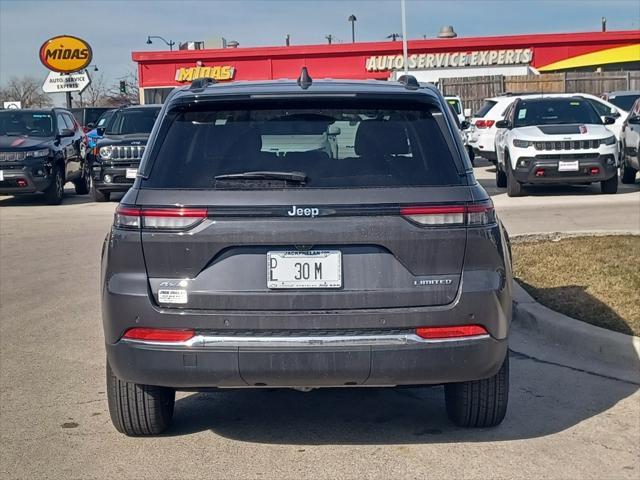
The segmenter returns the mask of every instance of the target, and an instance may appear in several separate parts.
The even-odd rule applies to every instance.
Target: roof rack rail
[[[420,87],[419,83],[415,77],[411,75],[403,75],[399,77],[397,81],[402,84],[403,84],[406,89],[409,89],[414,90],[419,88]]]
[[[216,82],[217,81],[213,78],[209,77],[202,77],[193,80],[189,88],[191,90],[201,90],[205,88],[209,85],[215,84]]]
[[[530,95],[542,95],[546,93],[550,93],[552,92],[547,92],[527,91],[524,91],[520,92],[503,92],[496,95],[499,96],[511,96]]]
[[[307,67],[302,67],[300,75],[297,80],[297,85],[301,88],[306,90],[313,82],[313,80],[310,76],[308,72]]]

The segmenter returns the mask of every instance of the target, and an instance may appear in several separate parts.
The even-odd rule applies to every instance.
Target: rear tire
[[[613,194],[617,193],[618,187],[618,175],[616,174],[610,178],[601,182],[601,193],[606,194]]]
[[[447,412],[450,419],[456,426],[471,428],[483,428],[497,426],[503,421],[507,409],[509,385],[509,354],[507,353],[503,363],[497,374],[487,379],[449,384],[445,385],[445,397]]]
[[[118,431],[129,436],[145,436],[162,434],[170,425],[173,415],[175,400],[175,391],[169,388],[137,384],[120,380],[115,375],[107,361],[106,373],[107,377],[107,389],[108,405],[112,423]]]
[[[633,168],[629,166],[627,166],[625,162],[622,166],[622,171],[621,182],[624,184],[631,184],[635,183],[635,179],[637,171]]]
[[[498,188],[506,188],[507,186],[507,177],[505,173],[501,168],[499,162],[496,166],[496,184]]]
[[[95,188],[95,185],[92,190],[92,192],[93,200],[97,202],[106,202],[110,200],[110,192],[104,192]]]
[[[52,171],[52,180],[50,184],[44,191],[45,203],[52,205],[57,205],[61,204],[63,199],[64,193],[64,176],[62,168],[58,164],[54,164]]]
[[[506,176],[507,184],[507,195],[510,197],[518,197],[523,195],[523,187],[521,183],[514,177],[513,171],[509,163],[510,159],[507,157],[505,160],[505,167],[507,170]]]

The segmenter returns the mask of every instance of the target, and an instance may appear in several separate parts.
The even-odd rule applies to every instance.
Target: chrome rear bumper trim
[[[126,343],[147,345],[176,347],[190,349],[225,347],[296,348],[340,347],[377,346],[402,346],[424,344],[433,344],[465,341],[486,339],[491,337],[487,334],[463,337],[436,339],[425,339],[415,334],[400,334],[398,335],[368,335],[334,336],[277,337],[273,336],[266,337],[218,336],[197,335],[187,341],[179,342],[159,342],[140,340],[124,339],[120,340]]]

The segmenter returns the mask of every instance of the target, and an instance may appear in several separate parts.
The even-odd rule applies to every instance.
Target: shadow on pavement
[[[602,377],[571,368],[549,363],[511,352],[511,367],[510,404],[505,422],[497,428],[472,430],[457,428],[447,420],[442,387],[420,388],[398,388],[322,389],[306,393],[290,390],[241,390],[193,394],[177,400],[174,425],[167,435],[180,436],[207,430],[233,440],[271,444],[323,445],[327,444],[368,445],[480,442],[536,438],[563,431],[603,412],[637,391],[638,385]]]
[[[570,317],[575,318],[594,325],[628,335],[634,335],[634,331],[627,321],[609,306],[587,292],[587,287],[579,285],[571,285],[549,288],[537,288],[518,278],[518,282],[524,287],[526,291],[542,304],[547,307]]]
[[[14,196],[0,196],[0,207],[4,206],[19,207],[42,206],[48,206],[45,202],[42,194],[34,193],[36,194],[30,194]],[[77,205],[90,203],[94,203],[94,201],[91,194],[83,195],[77,195],[72,187],[67,187],[65,190],[65,194],[61,205]],[[112,197],[112,202],[116,203],[119,201],[123,194],[114,194]]]

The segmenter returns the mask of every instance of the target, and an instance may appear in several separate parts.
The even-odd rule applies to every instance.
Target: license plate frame
[[[126,170],[125,177],[128,179],[135,179],[137,175],[138,171],[138,169],[136,168],[127,168]]]
[[[266,284],[268,289],[273,290],[300,289],[341,289],[343,284],[342,255],[341,250],[311,250],[307,251],[275,250],[268,251],[266,256],[267,278]],[[297,263],[301,264],[298,270]],[[308,265],[305,270],[304,264]]]
[[[580,161],[577,160],[573,161],[559,161],[558,164],[558,171],[561,172],[574,172],[579,171],[579,162]]]

